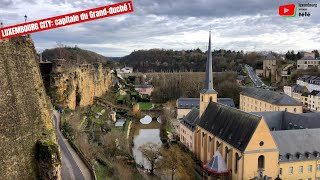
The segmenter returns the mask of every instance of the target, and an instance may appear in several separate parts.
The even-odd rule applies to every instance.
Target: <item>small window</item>
[[[289,174],[293,174],[293,167],[289,167]]]
[[[299,173],[303,173],[303,166],[299,166]]]
[[[317,164],[316,167],[316,171],[320,171],[320,164]]]
[[[282,174],[282,168],[280,168],[279,173],[281,176]]]
[[[308,168],[308,172],[312,172],[312,165],[309,165]]]

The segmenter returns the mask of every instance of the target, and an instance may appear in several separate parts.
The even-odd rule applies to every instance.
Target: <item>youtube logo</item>
[[[279,6],[279,15],[282,16],[287,17],[291,17],[295,16],[296,12],[295,11],[295,4],[289,4],[285,5]]]

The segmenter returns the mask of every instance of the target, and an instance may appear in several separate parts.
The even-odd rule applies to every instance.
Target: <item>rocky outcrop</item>
[[[51,88],[50,93],[55,105],[60,106],[64,108],[74,109],[80,106],[85,106],[93,104],[93,100],[95,96],[98,97],[102,96],[108,90],[111,85],[111,74],[109,68],[103,68],[101,64],[81,64],[71,65],[66,61],[62,59],[57,59],[53,61],[53,70],[51,74],[51,78],[50,83]]]
[[[30,37],[17,37],[5,40],[0,40],[0,179],[47,179],[39,174],[39,169],[43,164],[47,164],[48,169],[46,169],[46,174],[52,174],[53,179],[60,179],[60,164],[58,158],[55,163],[47,162],[43,158],[40,162],[36,157],[38,156],[36,149],[37,142],[42,141],[46,141],[53,145],[56,144],[56,139],[51,118],[50,108],[50,104],[47,99],[36,58],[36,54],[33,42]],[[57,145],[55,145],[58,154],[60,153]],[[43,153],[47,150],[40,148]]]

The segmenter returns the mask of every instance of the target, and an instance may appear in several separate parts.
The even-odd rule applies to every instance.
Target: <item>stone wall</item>
[[[56,145],[56,139],[51,118],[50,105],[46,99],[47,99],[36,58],[36,54],[33,42],[30,37],[16,37],[8,40],[0,42],[0,179],[35,179],[42,178],[39,172],[39,163],[36,157],[36,143],[40,141],[45,141]],[[51,174],[52,179],[60,179],[60,165],[58,160],[51,166],[49,161],[48,164],[47,174]],[[46,163],[42,160],[41,164]]]
[[[59,59],[59,68],[56,68],[55,62],[53,62],[53,71],[51,74],[50,87],[51,85],[51,97],[55,105],[60,106],[64,108],[74,109],[80,106],[85,106],[93,104],[94,97],[99,97],[103,95],[110,88],[111,84],[111,73],[109,69],[103,68],[101,64],[97,64],[93,65],[89,64],[80,64],[71,66],[66,63],[64,65]]]

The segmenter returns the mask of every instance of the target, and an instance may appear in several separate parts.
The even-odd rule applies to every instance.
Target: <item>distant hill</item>
[[[121,58],[120,61],[121,63],[134,68],[134,70],[138,70],[143,72],[152,71],[159,71],[157,72],[170,70],[181,71],[190,71],[190,70],[194,71],[205,70],[206,55],[200,49],[196,50],[186,51],[178,51],[158,49],[152,49],[150,50],[140,50],[132,52],[130,55]]]
[[[201,51],[198,47],[198,49],[178,51],[170,50],[159,49],[143,50],[134,51],[129,55],[121,58],[120,61],[124,65],[133,67],[135,71],[147,72],[148,71],[154,71],[158,72],[165,71],[205,71],[205,66],[207,57],[207,53]],[[246,62],[246,60],[250,61],[252,58],[249,57],[241,51],[221,50],[214,50],[212,54],[213,56],[213,71],[221,71],[230,70],[235,71],[239,70],[239,64]],[[259,56],[255,56],[252,61],[259,60]],[[250,64],[252,62],[247,62]]]
[[[92,51],[86,50],[76,47],[61,47],[63,48],[58,47],[60,48],[46,49],[47,50],[43,51],[42,56],[45,61],[45,59],[49,60],[58,59],[62,58],[68,60],[66,61],[71,61],[81,63],[91,63],[100,62],[104,64],[112,64],[111,60],[108,58],[104,56],[99,54]]]
[[[129,66],[134,68],[134,71],[147,72],[175,71],[183,71],[204,72],[207,58],[207,52],[204,52],[199,49],[186,50],[178,51],[162,49],[141,50],[135,51],[128,55],[121,58],[119,62],[123,65]],[[263,69],[263,60],[267,58],[265,54],[257,52],[249,52],[245,53],[242,51],[236,51],[220,49],[212,51],[213,65],[213,71],[217,72],[226,71],[241,71],[242,64],[247,64],[251,66],[255,69]],[[280,60],[278,53],[271,52],[276,58],[276,59]]]

